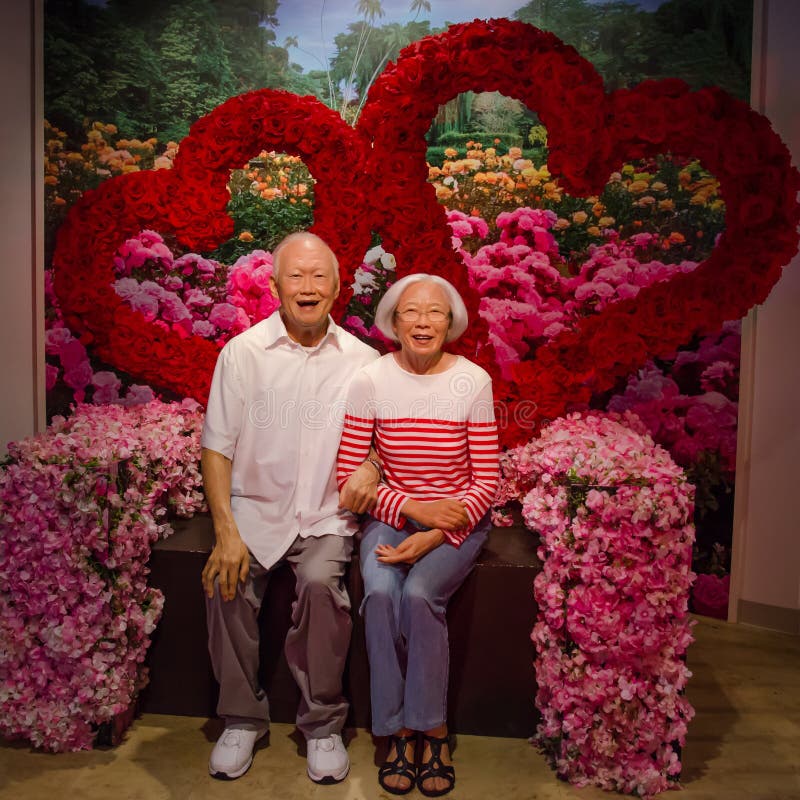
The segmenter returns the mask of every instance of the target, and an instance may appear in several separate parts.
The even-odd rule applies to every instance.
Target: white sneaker
[[[307,740],[307,772],[312,781],[324,784],[336,783],[343,780],[347,775],[350,767],[349,758],[340,735],[333,734],[327,737]]]
[[[215,778],[223,780],[230,780],[240,777],[250,768],[253,758],[254,744],[266,734],[266,729],[258,729],[254,725],[244,723],[226,727],[213,749],[209,761],[209,773]]]

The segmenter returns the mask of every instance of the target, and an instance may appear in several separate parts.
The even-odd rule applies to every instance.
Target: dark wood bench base
[[[540,567],[535,555],[536,537],[521,527],[494,529],[475,569],[452,599],[448,611],[451,656],[448,721],[453,732],[491,736],[528,737],[534,732],[538,716],[533,701],[536,690],[533,666],[534,650],[529,637],[536,615],[532,583]],[[217,688],[208,656],[204,598],[199,578],[213,542],[212,522],[206,514],[174,522],[175,534],[154,546],[150,561],[151,583],[165,594],[165,608],[149,652],[150,684],[142,693],[140,708],[146,712],[208,717],[215,716]],[[261,614],[262,635],[261,674],[270,699],[271,717],[275,722],[292,723],[295,717],[299,694],[283,657],[283,641],[289,626],[294,580],[289,566],[280,566],[272,578]],[[352,704],[347,725],[369,729],[369,677],[362,618],[356,613],[364,593],[356,556],[347,577],[354,618],[353,638],[345,676],[345,690]]]

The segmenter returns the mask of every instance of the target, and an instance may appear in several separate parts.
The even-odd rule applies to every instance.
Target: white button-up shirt
[[[211,386],[201,441],[202,447],[218,452],[232,460],[231,501],[233,516],[245,545],[260,563],[268,569],[284,555],[297,536],[353,535],[358,527],[352,513],[338,508],[336,465],[349,381],[358,369],[378,357],[378,352],[335,324],[330,317],[325,337],[315,347],[305,347],[289,338],[278,310],[274,314],[228,341],[219,354]]]

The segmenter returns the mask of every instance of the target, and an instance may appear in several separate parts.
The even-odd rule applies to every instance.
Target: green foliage
[[[191,123],[234,94],[263,87],[286,86],[297,73],[290,68],[287,50],[274,44],[277,0],[109,0],[104,7],[82,0],[45,0],[44,11],[45,117],[69,134],[71,140],[79,140],[85,118],[100,119],[115,124],[124,135],[178,140],[187,133]]]
[[[530,128],[528,136],[528,141],[533,147],[540,148],[545,148],[547,145],[547,129],[542,125],[535,125]]]
[[[750,52],[753,0],[669,0],[652,13],[644,11],[632,2],[593,3],[588,0],[532,0],[515,13],[515,18],[554,33],[595,65],[609,90],[634,85],[648,78],[678,77],[694,88],[716,85],[745,101],[749,96]]]
[[[227,211],[233,216],[235,228],[234,237],[209,254],[209,257],[227,264],[232,264],[241,256],[249,253],[256,249],[263,249],[271,252],[280,240],[287,234],[309,228],[313,223],[313,211],[311,207],[303,204],[293,204],[289,198],[279,198],[267,200],[247,192],[232,195]],[[237,237],[244,232],[251,234],[253,238],[242,241]]]
[[[363,105],[370,85],[390,61],[395,60],[403,47],[432,33],[429,21],[413,21],[404,25],[393,23],[379,27],[373,25],[375,17],[382,16],[373,5],[360,9],[365,18],[348,26],[348,31],[335,36],[336,53],[331,60],[330,75],[334,90],[342,94],[342,102],[337,104],[338,97],[329,97],[325,100],[333,107],[340,105],[344,116],[348,102],[354,103],[353,118],[359,104]]]
[[[454,131],[448,131],[440,136],[437,141],[438,145],[445,147],[466,148],[468,142],[479,142],[484,146],[498,146],[506,149],[514,146],[519,147],[523,145],[523,137],[516,132],[502,131],[485,131],[465,133]],[[495,143],[495,139],[500,140]]]
[[[235,92],[235,83],[224,46],[213,18],[213,7],[209,0],[189,0],[183,3],[171,6],[164,19],[164,29],[157,39],[156,46],[163,78],[157,93],[157,108],[160,118],[164,120],[159,132],[161,138],[178,140],[187,134],[190,122],[209,112]]]

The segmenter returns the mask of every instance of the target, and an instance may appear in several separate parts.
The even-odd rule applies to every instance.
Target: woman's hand
[[[420,501],[409,498],[402,506],[400,510],[402,514],[414,520],[423,526],[431,529],[436,528],[450,531],[467,527],[471,524],[465,507],[461,501],[449,498],[433,501]]]
[[[375,551],[378,562],[389,564],[404,563],[413,564],[425,555],[440,545],[445,541],[445,536],[443,531],[437,528],[424,531],[419,531],[408,536],[396,547],[386,544],[378,546]]]

